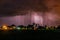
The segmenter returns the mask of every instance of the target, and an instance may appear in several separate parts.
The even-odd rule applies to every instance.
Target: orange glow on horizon
[[[3,25],[2,28],[2,30],[7,30],[9,28],[5,25]]]

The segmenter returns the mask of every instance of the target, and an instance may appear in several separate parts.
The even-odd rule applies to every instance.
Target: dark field
[[[48,40],[51,39],[59,39],[60,37],[59,38],[60,34],[59,36],[60,32],[55,31],[57,32],[51,31],[35,31],[31,30],[29,31],[0,31],[0,39],[3,40],[17,40],[28,39],[28,40],[31,39],[45,39],[43,40],[48,39]]]

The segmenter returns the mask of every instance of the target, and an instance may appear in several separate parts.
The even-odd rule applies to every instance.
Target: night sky
[[[53,21],[53,23],[59,24],[58,23],[60,24],[60,21],[59,20],[60,20],[60,0],[0,0],[0,17],[5,17],[6,16],[8,17],[8,16],[25,15],[25,14],[28,14],[28,11],[30,11],[31,12],[32,11],[32,12],[43,12],[41,14],[43,14],[43,19],[45,19],[46,21],[49,21],[49,22],[51,21],[51,22]],[[48,20],[46,20],[47,17],[48,17]],[[49,23],[46,23],[49,24]],[[49,20],[50,20],[50,21]]]
[[[35,11],[44,12],[54,11],[58,13],[59,15],[60,13],[60,0],[0,0],[0,16],[8,16],[13,15],[26,14],[27,9],[28,10],[32,11],[31,10]],[[20,12],[21,12],[21,13],[20,14]]]

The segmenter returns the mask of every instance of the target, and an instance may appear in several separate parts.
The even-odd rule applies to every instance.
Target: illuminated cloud
[[[45,24],[50,25],[60,25],[60,16],[53,12],[50,12],[46,13],[45,17],[46,15],[45,20],[48,22]]]
[[[25,21],[27,22],[26,20],[29,20],[28,23],[30,22],[31,19],[29,19],[31,16],[30,15],[27,17],[27,15],[26,14],[30,14],[31,13],[32,16],[32,20],[34,22],[35,21],[37,23],[43,24],[44,23],[44,24],[50,24],[51,23],[52,25],[57,25],[57,24],[60,24],[60,0],[0,0],[0,18],[1,20],[0,20],[3,25],[3,22],[7,22],[8,23],[9,21],[13,21],[13,22],[10,22],[13,23],[14,21],[17,22],[15,21],[17,17],[19,19],[18,22],[21,22],[21,24],[23,24],[23,22],[22,21],[19,21],[19,20],[21,20],[21,19],[19,19],[20,17],[22,18],[22,20],[24,20],[24,18],[26,18]],[[22,14],[24,17],[21,17]],[[8,16],[8,17],[5,17],[5,16]],[[16,23],[16,24],[19,24],[19,23]],[[36,14],[34,14],[35,12]],[[8,21],[6,21],[7,19]],[[27,24],[26,22],[25,24]],[[12,18],[15,17],[15,18]],[[3,16],[1,17],[1,16]],[[11,16],[9,17],[9,16]],[[2,17],[4,17],[2,18]],[[44,21],[44,20],[46,20]],[[29,12],[30,11],[30,12]],[[20,15],[20,16],[19,15]],[[24,16],[25,15],[25,16]],[[25,16],[26,16],[26,17]],[[11,17],[11,18],[10,18]],[[13,19],[13,20],[12,20]],[[14,19],[15,19],[15,20]],[[10,24],[10,23],[9,23]],[[53,24],[52,23],[53,23]]]
[[[32,22],[33,22],[37,24],[43,25],[43,20],[42,13],[40,12],[32,12],[32,17],[31,15],[32,20],[31,18]]]

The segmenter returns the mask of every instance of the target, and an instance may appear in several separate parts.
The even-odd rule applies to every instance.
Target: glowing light
[[[20,30],[20,27],[17,27],[18,30]]]
[[[3,30],[7,30],[9,28],[5,25],[3,25],[2,28]]]
[[[35,21],[38,21],[39,20],[39,16],[34,16]]]
[[[17,27],[13,26],[13,30],[14,29]]]
[[[55,26],[56,29],[58,26]]]
[[[43,24],[43,17],[39,14],[35,13],[33,16],[33,19],[36,24],[44,25]]]
[[[48,28],[50,27],[46,27],[46,30],[50,29]]]

